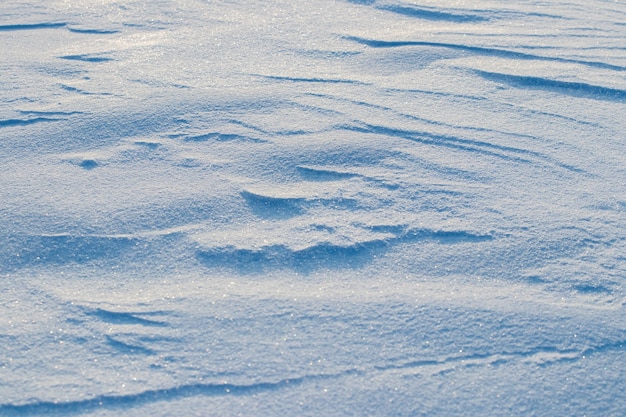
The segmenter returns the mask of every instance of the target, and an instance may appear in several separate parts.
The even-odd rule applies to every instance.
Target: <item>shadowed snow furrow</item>
[[[155,351],[151,349],[141,346],[128,343],[118,340],[110,335],[106,335],[105,338],[109,346],[119,352],[123,354],[149,355],[154,355]]]
[[[576,356],[579,352],[573,349],[561,350],[547,347],[545,348],[540,347],[528,351],[520,352],[505,352],[462,355],[438,359],[427,359],[410,361],[405,363],[385,366],[376,366],[375,369],[385,371],[396,369],[415,369],[429,367],[439,367],[461,363],[466,366],[486,366],[500,364],[517,359],[523,359],[536,357],[544,355],[549,355],[552,361],[565,358],[570,359]]]
[[[36,117],[38,118],[26,119],[16,119],[0,120],[0,128],[6,127],[21,126],[31,125],[33,124],[45,122],[53,122],[65,120],[65,119],[52,118],[42,117]]]
[[[297,166],[296,169],[305,180],[312,181],[338,181],[357,177],[360,175],[347,172],[342,172],[333,170],[325,169],[321,169],[303,166]]]
[[[388,11],[397,14],[424,20],[448,22],[455,23],[475,23],[490,22],[496,19],[510,17],[518,18],[539,17],[554,19],[570,19],[562,15],[558,15],[536,12],[525,11],[523,12],[510,10],[482,9],[460,9],[452,7],[439,8],[435,7],[404,4],[384,4],[373,6],[379,10]],[[374,0],[347,0],[348,2],[356,4],[373,5],[378,1]]]
[[[160,321],[153,320],[142,317],[143,316],[148,316],[161,315],[161,312],[118,312],[97,308],[95,309],[88,309],[84,312],[89,316],[92,316],[106,323],[120,325],[138,325],[152,327],[166,327],[167,323]]]
[[[10,31],[27,30],[50,29],[62,28],[67,26],[67,23],[43,22],[44,23],[26,24],[2,25],[0,25],[0,31]]]
[[[99,410],[116,411],[125,411],[151,403],[166,402],[196,397],[235,396],[246,396],[295,388],[310,382],[338,379],[355,375],[370,376],[398,371],[415,371],[431,369],[440,374],[456,367],[499,366],[514,361],[526,361],[542,367],[560,363],[577,361],[597,353],[624,349],[626,342],[618,341],[582,351],[574,349],[560,349],[553,347],[538,347],[523,351],[463,355],[438,359],[429,359],[415,360],[400,364],[367,366],[361,369],[351,369],[333,374],[316,374],[284,379],[276,382],[261,382],[250,384],[212,383],[200,383],[186,384],[170,388],[154,389],[126,395],[102,395],[87,399],[61,402],[41,401],[22,404],[0,403],[0,414],[8,416],[68,415],[79,415]],[[135,347],[130,346],[131,353],[142,353],[132,351]],[[129,347],[124,342],[122,347]]]
[[[303,272],[310,272],[314,270],[326,268],[356,268],[361,267],[370,262],[378,255],[382,255],[392,247],[402,244],[421,242],[435,242],[440,244],[477,243],[493,240],[493,235],[481,235],[463,231],[437,231],[421,229],[401,230],[393,237],[357,242],[347,245],[343,245],[326,242],[321,242],[302,249],[292,249],[284,245],[273,245],[253,249],[230,246],[209,248],[198,251],[197,256],[201,263],[208,267],[219,267],[233,268],[242,273],[252,273],[261,272],[267,269],[291,269]]]
[[[357,201],[349,198],[315,198],[293,197],[277,197],[264,195],[247,191],[243,191],[241,194],[254,214],[260,217],[267,218],[287,218],[303,214],[310,206],[322,206],[331,207],[335,209],[354,209],[358,207]]]
[[[77,165],[86,170],[91,170],[99,166],[98,162],[94,160],[90,159],[86,159],[77,164]]]
[[[298,386],[304,383],[338,378],[357,373],[353,369],[335,374],[306,375],[306,376],[285,379],[275,382],[260,382],[247,385],[223,383],[201,383],[182,385],[176,387],[150,390],[133,394],[121,395],[103,395],[88,399],[63,402],[53,402],[43,401],[24,404],[0,404],[0,414],[4,416],[62,415],[71,415],[87,413],[96,410],[117,410],[121,411],[155,402],[169,401],[198,396],[232,396],[253,395],[259,393],[276,391]]]
[[[271,218],[286,218],[302,214],[304,210],[302,206],[306,199],[304,198],[281,198],[266,196],[246,191],[243,191],[241,194],[255,214],[260,217]]]
[[[89,55],[67,55],[65,56],[60,56],[59,59],[78,61],[97,63],[102,62],[112,61],[114,59],[106,57],[101,57]]]
[[[46,116],[69,116],[73,115],[84,114],[84,112],[76,111],[40,111],[22,110],[18,110],[18,113],[25,115]]]
[[[601,285],[592,283],[591,284],[586,283],[582,284],[576,284],[572,285],[572,288],[579,293],[584,294],[611,294],[613,290],[606,286]]]
[[[231,134],[215,132],[208,133],[192,136],[186,136],[184,139],[185,141],[194,142],[215,141],[220,142],[239,141],[250,142],[263,143],[268,141],[260,139],[250,137],[237,134]]]
[[[505,135],[509,136],[522,137],[530,139],[536,139],[536,137],[517,133],[471,126],[456,125],[435,120],[429,119],[398,111],[390,107],[378,105],[363,101],[358,101],[327,94],[308,93],[307,96],[331,100],[333,103],[344,103],[361,108],[375,109],[388,114],[394,117],[400,117],[407,120],[423,123],[429,125],[473,132],[482,132]],[[433,94],[429,90],[422,93]]]
[[[105,92],[91,92],[81,89],[64,84],[59,84],[59,87],[66,91],[83,95],[94,95],[107,96],[111,96],[115,95],[113,93]]]
[[[387,245],[384,240],[377,240],[346,246],[342,246],[325,243],[320,244],[301,250],[293,250],[283,245],[275,245],[255,249],[237,248],[233,246],[213,248],[198,252],[198,260],[208,267],[221,267],[232,268],[241,273],[260,273],[268,269],[291,269],[303,272],[309,272],[316,269],[329,268],[356,268],[361,267],[368,262],[374,253],[384,250]]]
[[[262,77],[269,80],[282,81],[292,82],[307,83],[318,83],[341,84],[365,84],[356,80],[337,79],[315,78],[294,77],[280,76],[256,75]]]
[[[93,34],[97,35],[108,34],[113,34],[121,32],[119,30],[111,29],[87,29],[72,27],[68,26],[67,29],[71,32],[83,34]]]
[[[359,125],[340,126],[340,128],[351,131],[392,136],[401,138],[429,145],[440,146],[467,152],[476,152],[483,155],[497,158],[513,162],[524,163],[548,163],[573,172],[584,173],[584,171],[576,167],[559,162],[541,153],[525,149],[499,145],[486,142],[460,138],[456,137],[433,134],[425,132],[411,131],[364,123]]]
[[[580,356],[583,357],[592,355],[600,353],[603,353],[611,351],[626,351],[626,340],[621,340],[610,343],[608,343],[598,346],[593,346],[586,349],[582,352]]]
[[[439,367],[461,363],[465,366],[485,366],[500,365],[511,361],[520,360],[531,362],[539,366],[547,366],[561,362],[570,362],[582,360],[594,354],[612,351],[621,351],[625,349],[626,345],[626,341],[618,341],[583,350],[571,349],[561,349],[554,347],[537,347],[525,351],[509,352],[506,351],[494,353],[475,354],[454,356],[441,359],[427,359],[411,361],[405,363],[382,366],[375,366],[374,369],[381,371],[387,371],[397,369],[412,369],[430,367]]]
[[[92,340],[88,343],[91,351],[106,355],[120,353],[125,355],[152,356],[169,348],[172,343],[182,343],[179,338],[168,336],[172,331],[176,332],[176,328],[163,319],[172,316],[170,311],[115,311],[103,308],[94,308],[87,306],[78,306],[76,318],[68,319],[68,323],[72,323],[81,327],[90,329]]]
[[[349,35],[346,39],[374,48],[391,48],[413,46],[436,47],[463,51],[482,56],[493,56],[501,58],[524,60],[529,60],[546,61],[578,64],[590,67],[606,69],[617,71],[626,71],[626,67],[609,64],[601,62],[580,60],[573,59],[543,56],[502,49],[481,47],[459,44],[445,43],[422,41],[389,41],[366,39]]]
[[[472,23],[488,21],[489,19],[486,17],[475,14],[454,13],[433,8],[411,6],[389,5],[384,5],[382,6],[377,6],[376,9],[388,11],[405,16],[434,21],[445,21],[459,23]]]
[[[579,98],[589,98],[598,100],[624,102],[626,99],[626,90],[615,89],[584,83],[559,81],[540,77],[524,76],[520,76],[508,74],[479,71],[473,71],[478,75],[487,80],[509,85],[513,87],[520,88],[543,90]]]

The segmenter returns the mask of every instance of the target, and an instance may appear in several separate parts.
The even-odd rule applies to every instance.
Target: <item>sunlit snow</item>
[[[423,0],[219,1],[199,0],[1,0],[0,19],[0,416],[368,415],[385,416],[622,416],[626,409],[626,93],[626,3],[606,0],[494,1]]]

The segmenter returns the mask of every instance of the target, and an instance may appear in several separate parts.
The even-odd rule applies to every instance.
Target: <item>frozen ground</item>
[[[626,407],[626,34],[626,4],[622,1],[594,0],[544,1],[337,1],[1,0],[0,11],[0,414],[4,416],[61,415],[117,416],[122,415],[300,415],[455,416],[459,415],[622,416]]]

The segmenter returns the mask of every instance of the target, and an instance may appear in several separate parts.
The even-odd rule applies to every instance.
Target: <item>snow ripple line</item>
[[[571,362],[586,358],[594,354],[610,351],[618,351],[626,349],[626,341],[621,340],[581,350],[575,349],[560,349],[548,346],[538,347],[525,351],[520,351],[492,353],[480,353],[449,357],[441,359],[431,359],[415,360],[403,363],[383,366],[375,366],[374,369],[378,371],[386,371],[440,366],[444,366],[456,363],[465,363],[473,365],[485,365],[502,364],[510,360],[521,359],[534,360],[538,366],[545,366],[559,362]]]
[[[158,312],[134,312],[136,313],[128,312],[121,312],[111,311],[100,308],[86,311],[85,314],[95,317],[102,321],[110,324],[127,325],[138,325],[156,327],[166,327],[167,323],[160,321],[143,318],[141,315],[155,315],[160,313]]]
[[[421,19],[435,21],[445,21],[457,23],[472,23],[488,21],[489,19],[483,16],[472,14],[466,14],[446,12],[432,8],[418,7],[411,7],[390,5],[376,7],[377,9],[391,12],[405,16]]]
[[[95,56],[90,55],[86,54],[82,54],[78,55],[69,55],[61,56],[58,58],[66,60],[79,61],[97,63],[110,61],[114,60],[112,58]]]
[[[505,84],[514,87],[520,88],[544,90],[575,97],[589,98],[599,100],[623,102],[626,98],[626,90],[617,89],[577,82],[566,82],[539,77],[527,76],[522,76],[507,74],[482,71],[475,70],[475,74],[487,80]]]
[[[412,131],[364,123],[360,123],[360,126],[344,125],[336,128],[350,131],[386,135],[401,138],[428,145],[441,146],[462,151],[475,152],[488,156],[510,161],[521,163],[534,163],[530,158],[548,163],[573,172],[585,174],[585,171],[573,166],[556,161],[545,155],[534,151],[480,141],[449,136],[434,134],[418,131]]]
[[[345,79],[338,79],[316,78],[293,77],[283,76],[278,76],[260,75],[252,74],[269,80],[282,81],[292,82],[311,83],[318,83],[341,84],[350,84],[365,85],[365,83],[353,80]]]
[[[100,35],[107,34],[114,34],[119,32],[119,30],[113,29],[86,29],[68,26],[71,24],[65,22],[44,22],[40,23],[28,23],[22,24],[0,25],[0,32],[5,31],[19,31],[28,30],[51,29],[55,29],[64,28],[74,33],[87,34],[96,34]]]
[[[42,117],[36,117],[38,118],[26,119],[16,119],[0,120],[0,128],[7,127],[20,126],[24,126],[39,123],[46,122],[50,122],[61,121],[65,119],[52,118]]]
[[[340,245],[327,242],[321,242],[302,249],[295,250],[283,245],[272,245],[259,248],[242,248],[233,246],[213,247],[197,251],[197,259],[207,267],[222,267],[233,268],[242,273],[254,273],[273,268],[287,268],[307,273],[320,268],[333,268],[358,267],[371,261],[377,253],[383,253],[400,244],[427,241],[443,244],[474,243],[479,243],[495,239],[494,234],[477,234],[461,230],[445,231],[438,231],[426,229],[411,229],[397,233],[394,237],[357,242],[350,245]]]
[[[435,120],[416,116],[416,115],[400,112],[390,107],[374,104],[364,101],[351,100],[347,98],[339,97],[328,94],[310,93],[306,93],[307,96],[321,98],[331,100],[335,102],[339,102],[351,104],[360,107],[364,107],[379,110],[383,112],[388,112],[400,117],[434,126],[441,126],[458,130],[464,130],[478,132],[496,133],[501,134],[532,139],[538,139],[534,136],[505,131],[486,128],[451,124]],[[432,92],[422,91],[425,93],[432,94]],[[462,97],[468,99],[468,97]]]
[[[346,39],[373,48],[393,48],[411,46],[415,46],[436,47],[463,51],[485,56],[494,56],[502,58],[525,60],[531,60],[548,61],[566,63],[573,63],[597,68],[608,69],[616,71],[626,71],[626,67],[606,63],[602,62],[543,56],[502,49],[481,47],[459,44],[419,41],[387,41],[366,39],[354,36],[349,36],[344,38]]]
[[[49,29],[53,29],[65,27],[67,26],[67,23],[63,23],[61,22],[57,23],[53,22],[42,22],[44,23],[30,24],[24,24],[4,25],[0,25],[0,31],[11,31],[26,30]]]
[[[70,27],[66,27],[70,32],[84,34],[96,34],[94,35],[112,34],[119,33],[120,31],[119,30],[111,29],[86,29]]]
[[[170,401],[185,398],[201,396],[242,396],[285,389],[303,384],[310,381],[334,379],[353,374],[359,372],[355,370],[347,370],[336,374],[325,374],[309,375],[281,380],[277,382],[263,382],[246,385],[223,383],[200,383],[183,385],[171,388],[148,390],[134,394],[124,395],[104,395],[82,400],[62,402],[45,401],[23,404],[0,404],[0,414],[4,416],[66,415],[74,415],[86,413],[99,409],[127,409],[161,401]]]

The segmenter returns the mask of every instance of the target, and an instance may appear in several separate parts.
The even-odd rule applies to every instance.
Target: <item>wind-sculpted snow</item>
[[[71,32],[83,34],[91,34],[95,35],[112,34],[118,33],[121,31],[114,29],[93,29],[87,28],[71,27],[66,28]]]
[[[0,120],[0,128],[5,127],[21,126],[45,122],[50,122],[59,121],[60,119],[51,118],[43,117],[34,117],[36,118],[20,119],[16,119]]]
[[[310,246],[295,250],[281,245],[276,245],[257,248],[216,247],[201,251],[198,255],[201,261],[209,267],[221,266],[226,267],[233,267],[242,272],[261,271],[268,268],[289,268],[304,272],[309,272],[313,269],[324,268],[341,268],[361,266],[372,259],[399,244],[427,241],[433,241],[442,244],[449,244],[465,242],[478,242],[490,240],[494,237],[487,235],[477,235],[463,231],[401,230],[383,228],[383,232],[391,237],[361,241],[348,245],[335,244],[323,241]],[[281,212],[281,207],[273,209]]]
[[[591,327],[581,333],[579,316],[561,317],[555,321],[541,316],[547,312],[506,314],[479,307],[440,307],[433,305],[449,295],[428,292],[429,302],[411,303],[370,300],[366,302],[324,301],[309,297],[301,301],[268,299],[249,306],[246,299],[213,300],[204,312],[185,311],[189,307],[198,307],[204,303],[203,297],[184,300],[152,302],[154,309],[166,305],[175,311],[126,311],[118,307],[63,306],[64,312],[56,317],[63,325],[63,332],[54,335],[69,349],[98,353],[103,363],[84,364],[81,371],[98,370],[92,390],[100,384],[108,385],[107,376],[117,374],[119,365],[147,367],[146,371],[132,370],[136,383],[129,377],[124,385],[110,386],[106,393],[80,395],[71,400],[52,400],[49,392],[37,401],[5,401],[0,406],[3,415],[39,415],[137,412],[153,405],[171,410],[180,410],[179,400],[187,399],[213,408],[215,412],[230,412],[243,401],[264,401],[276,396],[325,392],[326,399],[336,398],[346,388],[359,397],[367,393],[365,380],[402,383],[399,392],[390,391],[389,397],[407,407],[413,400],[405,395],[427,382],[441,384],[452,382],[461,385],[468,371],[483,378],[517,369],[548,374],[565,369],[582,369],[604,357],[613,359],[624,353],[623,333],[598,316],[586,317]],[[529,389],[529,380],[512,387],[515,393]],[[294,411],[299,408],[293,402],[272,405]],[[241,334],[254,338],[255,344],[241,345]],[[62,368],[81,362],[81,357],[71,357]],[[424,401],[424,411],[436,409],[436,403]],[[187,371],[196,375],[186,382],[175,382],[180,377],[184,380]],[[20,385],[29,375],[22,375],[15,379]],[[21,363],[28,358],[24,355],[13,359]],[[212,402],[214,396],[232,400]],[[184,351],[170,350],[181,345],[187,346]],[[332,357],[323,355],[329,348],[335,353]],[[353,344],[355,338],[366,343]],[[366,406],[351,404],[358,410]],[[36,351],[47,347],[33,346]],[[403,353],[396,349],[404,345]],[[53,389],[63,390],[63,384]]]
[[[26,30],[49,29],[62,28],[68,25],[66,23],[58,22],[42,22],[44,23],[22,24],[16,24],[0,25],[0,31],[17,31]]]
[[[49,264],[82,263],[91,261],[101,258],[113,258],[127,251],[136,244],[132,238],[100,236],[47,235],[31,236],[6,236],[6,244],[2,251],[3,259],[2,268],[3,272],[8,270]]]
[[[626,90],[614,89],[585,83],[571,82],[566,82],[536,77],[518,76],[514,75],[477,71],[478,75],[488,80],[502,83],[524,89],[540,89],[581,98],[591,98],[597,100],[604,100],[624,102],[626,98]]]
[[[146,326],[164,326],[165,323],[141,317],[143,316],[151,316],[160,314],[155,312],[148,313],[140,312],[136,313],[120,312],[115,312],[100,308],[92,310],[87,310],[85,314],[92,315],[105,322],[115,324],[136,324]]]
[[[204,384],[200,383],[180,386],[167,389],[151,390],[131,395],[104,395],[87,400],[68,402],[42,402],[24,405],[0,405],[0,410],[8,416],[15,415],[69,415],[80,414],[97,410],[106,410],[117,411],[131,408],[154,402],[173,401],[182,398],[201,396],[231,396],[254,395],[261,392],[278,390],[296,387],[310,380],[322,380],[337,377],[333,375],[311,375],[298,378],[293,378],[275,382],[258,383],[249,385],[219,384]]]
[[[394,5],[380,5],[377,9],[388,11],[402,15],[415,18],[438,21],[448,21],[457,23],[474,22],[480,22],[489,20],[479,14],[472,14],[453,11],[451,12],[434,8]]]
[[[68,55],[59,57],[60,59],[81,61],[88,62],[105,62],[113,60],[111,58],[94,56],[86,55]]]
[[[473,55],[522,60],[548,61],[564,63],[570,63],[593,67],[618,71],[626,71],[626,67],[608,64],[607,63],[564,58],[543,56],[508,50],[493,48],[487,48],[461,44],[442,43],[421,41],[390,41],[365,39],[357,37],[350,36],[345,39],[375,48],[423,47],[447,49],[470,53]]]
[[[625,106],[624,5],[606,1],[494,2],[363,0],[309,2],[268,1],[109,2],[5,0],[0,7],[0,387],[0,415],[412,415],[620,415],[624,414],[626,231]]]

